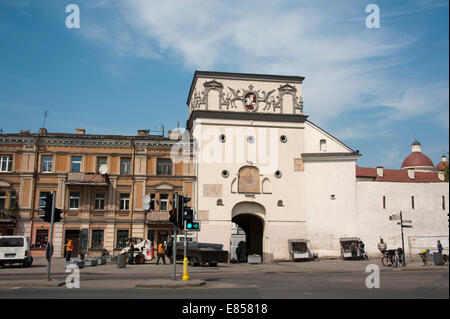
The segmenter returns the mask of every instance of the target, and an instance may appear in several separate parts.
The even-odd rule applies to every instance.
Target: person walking
[[[439,239],[437,242],[437,247],[438,251],[442,256],[443,248],[443,247]]]
[[[360,240],[359,244],[359,248],[360,254],[361,259],[365,259],[365,245],[362,240],[361,242]]]
[[[130,265],[134,264],[134,242],[132,241],[130,242],[129,251],[129,263]]]
[[[65,245],[66,251],[66,261],[70,261],[72,252],[73,250],[73,242],[70,238]]]
[[[165,264],[166,264],[165,260],[165,256],[164,245],[161,241],[160,244],[158,246],[157,256],[158,256],[157,258],[156,265],[159,265],[159,261],[161,257],[164,263]],[[174,262],[176,262],[175,260]]]

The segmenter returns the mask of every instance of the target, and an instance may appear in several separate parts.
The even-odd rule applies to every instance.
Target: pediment
[[[0,180],[0,187],[4,187],[9,188],[11,187],[11,183],[7,181],[3,180]]]
[[[295,92],[298,90],[295,87],[288,84],[284,84],[286,85],[280,86],[278,90],[281,92]]]
[[[169,183],[164,182],[162,183],[150,186],[149,187],[150,189],[163,190],[174,190],[175,186]]]

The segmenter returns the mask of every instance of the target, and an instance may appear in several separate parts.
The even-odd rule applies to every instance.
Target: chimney
[[[413,168],[408,168],[408,177],[411,179],[415,179],[415,173]]]
[[[85,129],[80,128],[76,128],[76,134],[80,135],[84,135],[85,133]]]
[[[147,130],[138,130],[138,136],[148,136],[149,131]]]
[[[383,169],[383,167],[381,166],[377,166],[379,167],[376,167],[377,174],[379,177],[383,177],[383,172],[384,174]]]
[[[47,134],[48,133],[46,128],[40,128],[38,132],[40,134]]]
[[[445,182],[445,173],[443,171],[439,171],[438,174],[438,176],[439,180],[443,182],[444,180]]]

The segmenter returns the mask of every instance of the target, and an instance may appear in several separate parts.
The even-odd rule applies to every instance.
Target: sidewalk
[[[189,267],[189,273],[194,279],[196,274],[260,273],[331,273],[365,272],[368,265],[374,264],[378,266],[381,272],[434,271],[449,272],[448,266],[435,266],[431,263],[424,267],[422,262],[413,262],[404,267],[400,266],[396,268],[382,266],[379,259],[360,261],[346,261],[338,259],[336,260],[325,260],[305,262],[277,262],[269,264],[220,264],[216,267],[201,266],[197,267]],[[114,283],[119,287],[133,288],[136,286],[129,286],[125,277],[133,276],[147,278],[144,284],[150,287],[181,287],[188,284],[173,283],[170,279],[164,280],[160,278],[170,278],[173,273],[173,264],[162,264],[156,265],[155,260],[142,265],[126,265],[126,268],[118,268],[116,264],[109,264],[93,266],[86,266],[80,269],[80,274],[84,280],[93,280],[110,279],[110,286],[114,288]],[[66,273],[64,268],[65,260],[60,258],[52,258],[51,274],[52,282],[47,281],[47,260],[43,258],[35,258],[32,266],[27,268],[16,265],[0,268],[0,288],[25,287],[56,287],[64,284],[69,272]],[[183,266],[180,261],[177,265],[177,277],[181,278]],[[189,285],[203,285],[204,283],[192,283]]]

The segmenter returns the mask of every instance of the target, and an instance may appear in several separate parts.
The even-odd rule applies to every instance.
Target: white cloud
[[[262,3],[258,1],[231,1],[205,0],[183,1],[151,1],[131,0],[116,2],[105,0],[94,10],[109,9],[113,19],[100,21],[88,16],[88,25],[85,29],[85,36],[107,44],[120,54],[151,58],[171,59],[187,68],[241,72],[299,75],[305,76],[304,89],[305,112],[319,124],[333,119],[344,112],[369,107],[375,102],[393,108],[388,117],[375,124],[382,128],[384,124],[424,115],[424,106],[430,114],[449,111],[442,106],[448,103],[448,88],[446,96],[443,88],[448,82],[424,90],[422,83],[390,78],[390,71],[408,61],[406,50],[417,41],[418,34],[398,32],[393,24],[377,30],[365,28],[365,4],[351,1],[327,2],[318,1],[310,2],[270,1]],[[431,10],[437,7],[429,5],[429,0],[420,0],[397,6],[397,11],[385,12],[383,5],[381,13],[392,18],[397,14],[415,14],[421,10]],[[448,120],[443,120],[441,115],[429,118],[448,129]],[[367,101],[364,97],[369,94],[374,95],[374,101]],[[356,129],[348,134],[357,135]]]

